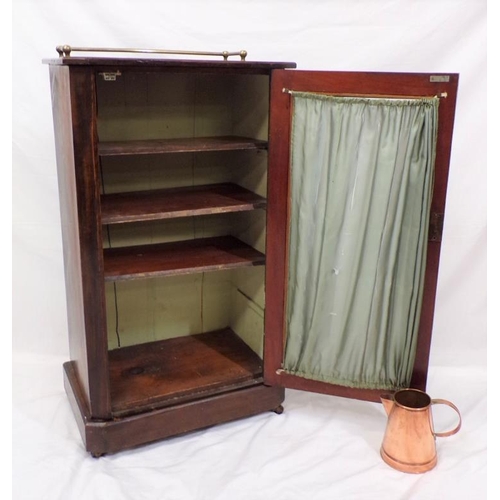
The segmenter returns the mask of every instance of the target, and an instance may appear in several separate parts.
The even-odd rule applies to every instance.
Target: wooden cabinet
[[[354,95],[427,96],[447,93],[440,109],[436,172],[423,304],[412,386],[425,388],[439,255],[440,227],[444,206],[458,75],[402,75],[295,71],[295,63],[208,61],[63,56],[49,61],[60,194],[71,360],[64,365],[65,385],[87,450],[96,456],[269,410],[281,412],[285,386],[376,401],[382,389],[352,389],[287,374],[282,368],[285,333],[285,308],[290,190],[289,167],[291,100],[285,89]]]

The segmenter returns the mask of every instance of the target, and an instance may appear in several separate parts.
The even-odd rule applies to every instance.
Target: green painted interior
[[[238,135],[267,140],[268,130],[269,77],[260,75],[174,74],[131,72],[123,71],[116,81],[106,82],[98,77],[98,132],[100,140],[158,139],[226,135]],[[264,323],[264,266],[252,268],[169,277],[106,283],[108,342],[110,349],[152,341],[211,331],[229,326],[258,354],[262,355]],[[107,193],[233,182],[264,196],[267,190],[267,151],[243,151],[109,157],[101,159],[102,191]],[[114,247],[168,241],[175,241],[230,234],[265,253],[266,216],[265,209],[248,212],[112,225],[103,227],[103,244]]]

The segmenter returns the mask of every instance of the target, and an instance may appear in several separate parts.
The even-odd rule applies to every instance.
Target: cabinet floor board
[[[111,397],[113,416],[120,416],[172,405],[206,396],[262,383],[262,360],[229,328],[221,330],[115,349],[109,352]]]

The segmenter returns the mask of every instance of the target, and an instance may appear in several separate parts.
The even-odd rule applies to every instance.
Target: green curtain
[[[291,224],[289,246],[289,270],[287,300],[287,333],[284,364],[285,371],[300,376],[350,387],[391,389],[409,386],[414,361],[424,279],[429,212],[432,195],[439,98],[394,99],[336,97],[319,94],[294,92],[291,161]]]

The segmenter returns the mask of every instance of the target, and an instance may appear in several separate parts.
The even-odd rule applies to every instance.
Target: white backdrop
[[[346,499],[446,498],[485,499],[486,450],[486,4],[484,0],[223,0],[204,1],[102,0],[16,0],[13,5],[13,362],[14,499],[105,498],[198,499],[337,498]],[[296,61],[299,69],[416,72],[458,72],[460,77],[432,349],[428,393],[454,401],[464,413],[464,428],[458,435],[438,442],[440,461],[437,469],[423,476],[407,476],[388,469],[377,455],[385,423],[381,405],[288,391],[284,414],[260,416],[94,461],[84,452],[63,391],[61,365],[68,357],[62,250],[48,68],[40,60],[57,56],[54,46],[65,43],[76,46],[135,47],[198,50],[248,50],[250,60]],[[444,427],[453,423],[451,414],[436,415]]]

